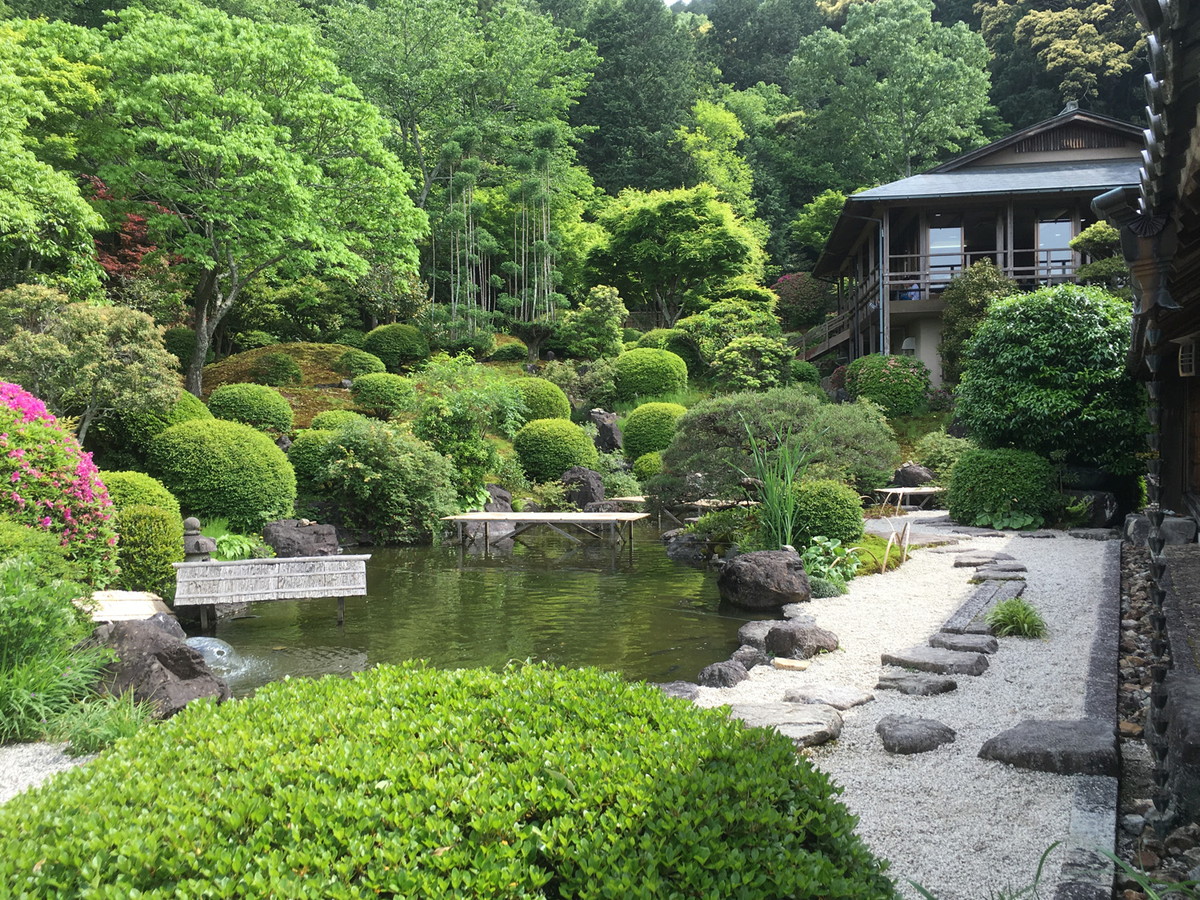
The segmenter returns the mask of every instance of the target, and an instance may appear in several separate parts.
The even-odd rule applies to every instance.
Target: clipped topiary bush
[[[952,520],[965,525],[998,528],[1038,528],[1056,511],[1059,501],[1054,468],[1046,459],[1032,452],[1005,448],[992,450],[972,449],[963,453],[953,468],[947,493],[947,504]]]
[[[490,360],[499,362],[503,361],[512,362],[524,362],[528,360],[528,348],[522,341],[512,341],[501,345],[491,354]]]
[[[667,350],[640,348],[622,353],[615,359],[615,384],[616,398],[620,401],[633,401],[637,399],[675,394],[688,386],[688,367],[681,357]]]
[[[118,512],[123,508],[135,505],[147,505],[156,507],[173,514],[176,518],[180,517],[180,503],[161,481],[143,472],[131,471],[103,471],[101,475],[114,508]]]
[[[162,413],[118,413],[107,426],[116,447],[131,454],[135,459],[144,460],[150,444],[154,437],[172,426],[196,419],[210,419],[214,416],[201,400],[187,391],[182,391],[172,408]]]
[[[303,374],[299,363],[286,353],[278,352],[264,355],[255,361],[249,371],[250,378],[258,384],[276,387],[291,385],[299,385],[303,379]]]
[[[288,400],[274,388],[261,384],[242,383],[224,385],[213,391],[209,398],[208,406],[210,411],[216,418],[241,423],[276,436],[291,432],[294,422],[294,415]]]
[[[552,418],[569,419],[571,414],[571,406],[566,394],[559,386],[543,378],[528,377],[516,379],[512,383],[521,395],[523,401],[528,410],[527,421]]]
[[[365,421],[367,417],[350,410],[335,409],[324,411],[313,417],[310,427],[315,430],[337,430],[352,422]]]
[[[372,373],[355,378],[351,386],[351,394],[357,406],[372,417],[387,420],[412,407],[415,401],[415,387],[409,378],[391,373]]]
[[[568,469],[576,465],[592,468],[597,464],[598,452],[592,440],[582,428],[565,419],[540,419],[529,422],[514,436],[513,446],[526,476],[536,482],[556,481]]]
[[[189,421],[169,428],[154,439],[149,447],[148,462],[152,470],[178,499],[183,513],[200,519],[225,518],[232,530],[251,533],[259,531],[265,523],[292,515],[296,492],[294,472],[285,455],[266,434],[241,423],[215,419]]]
[[[641,335],[637,340],[637,344],[638,348],[665,349],[673,333],[673,329],[659,328],[654,328]]]
[[[274,345],[279,343],[279,339],[268,332],[261,330],[246,330],[235,335],[234,342],[240,352]]]
[[[951,477],[952,469],[964,452],[975,447],[974,443],[968,439],[953,437],[944,430],[939,430],[925,435],[916,444],[914,450],[916,462],[930,469],[940,481],[946,481]]]
[[[639,482],[645,482],[661,472],[663,465],[661,452],[654,451],[642,455],[636,458],[633,463],[633,473]]]
[[[183,561],[183,526],[179,515],[161,507],[135,503],[118,509],[116,517],[116,526],[120,536],[120,572],[115,586],[122,590],[151,591],[169,601],[173,600],[177,573],[171,563]]]
[[[430,349],[426,339],[416,327],[406,324],[396,323],[377,327],[368,333],[364,341],[362,349],[380,358],[391,372],[398,372],[404,368],[429,357]]]
[[[386,372],[387,368],[383,361],[377,356],[364,350],[356,349],[349,349],[338,358],[334,365],[335,370],[353,379],[363,375]]]
[[[866,398],[880,405],[888,417],[911,415],[922,406],[930,389],[930,374],[928,368],[914,357],[871,355],[858,358],[849,364],[846,371],[845,388],[853,399]]]
[[[294,898],[360,897],[595,898],[737,897],[741,900],[891,900],[895,889],[862,840],[828,776],[797,755],[792,740],[770,729],[747,728],[720,710],[698,709],[666,697],[657,688],[598,671],[515,665],[500,673],[483,670],[438,671],[412,663],[374,668],[351,678],[293,679],[268,685],[238,703],[194,705],[185,714],[137,734],[89,764],[0,806],[0,880],[22,896],[80,896],[98,882],[113,896],[250,894]],[[163,853],[183,836],[205,853]],[[121,822],[121,853],[113,853],[113,822]]]
[[[337,432],[336,429],[313,429],[297,430],[287,451],[287,457],[293,468],[297,483],[297,489],[300,494],[308,494],[313,491],[327,460],[327,450]],[[360,421],[368,421],[361,417],[355,417]]]
[[[675,434],[677,422],[688,411],[682,405],[674,403],[653,402],[640,405],[629,414],[622,429],[624,437],[623,449],[628,460],[636,460],[650,452],[666,450]]]
[[[804,547],[811,543],[814,537],[821,536],[847,544],[862,538],[864,531],[862,503],[856,491],[844,484],[830,479],[803,480],[795,489],[796,497],[796,518],[792,544],[797,547]]]
[[[721,391],[761,391],[784,384],[789,380],[793,351],[780,339],[758,335],[747,335],[735,338],[717,352],[711,364],[714,381]]]
[[[820,385],[820,372],[816,366],[808,361],[793,357],[789,364],[789,380],[791,384],[805,384]]]

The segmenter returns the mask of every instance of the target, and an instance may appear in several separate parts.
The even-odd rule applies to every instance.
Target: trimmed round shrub
[[[513,385],[519,392],[528,410],[527,421],[556,418],[569,419],[571,414],[571,406],[566,394],[559,386],[543,378],[528,377],[514,380]]]
[[[287,451],[287,457],[293,468],[296,478],[298,492],[302,494],[311,493],[327,460],[327,450],[338,429],[313,429],[301,429],[296,432]],[[368,421],[361,417],[355,417],[360,421]]]
[[[208,404],[210,412],[218,419],[245,424],[264,432],[276,435],[288,433],[293,429],[294,415],[289,402],[276,389],[266,385],[247,383],[238,383],[219,386],[210,396]]]
[[[864,534],[863,508],[859,497],[855,490],[842,483],[828,479],[815,479],[801,482],[795,489],[796,501],[796,517],[792,544],[797,547],[805,547],[816,537],[820,536],[848,543],[859,540]]]
[[[623,448],[627,459],[636,460],[647,453],[665,450],[673,439],[678,421],[687,411],[685,407],[675,403],[651,402],[639,406],[629,414],[622,429],[624,440]]]
[[[530,421],[514,436],[513,446],[522,467],[528,477],[535,482],[557,481],[567,469],[577,465],[592,468],[597,464],[598,452],[592,440],[582,428],[566,419],[541,419]]]
[[[101,475],[109,494],[110,499],[116,511],[135,505],[148,505],[162,509],[173,514],[176,518],[180,518],[180,507],[178,499],[157,479],[147,474],[136,471],[103,471]]]
[[[376,418],[386,420],[410,408],[415,400],[415,388],[410,378],[390,373],[372,373],[355,378],[351,386],[351,394],[356,404],[369,415]]]
[[[286,353],[276,352],[263,355],[255,361],[249,372],[250,378],[258,384],[276,387],[291,385],[299,385],[303,379],[302,370],[298,362]]]
[[[528,348],[523,342],[515,341],[500,345],[491,355],[490,360],[495,361],[524,362],[528,359]]]
[[[273,335],[263,330],[249,330],[238,333],[233,340],[241,352],[274,345],[279,343],[279,339]]]
[[[179,360],[180,368],[186,368],[194,353],[196,336],[193,329],[183,326],[166,328],[163,335],[164,344],[167,350]]]
[[[303,900],[331,897],[591,898],[736,897],[745,900],[891,900],[895,889],[862,839],[830,778],[796,753],[793,741],[772,729],[746,728],[719,709],[702,709],[667,698],[658,688],[592,669],[571,670],[532,665],[443,671],[408,663],[378,666],[351,678],[291,679],[270,684],[237,703],[195,705],[184,715],[139,732],[84,767],[0,806],[0,879],[19,896],[78,896],[100,883],[111,896],[174,896],[182,884],[193,897],[241,892]],[[183,835],[203,840],[206,853],[166,853]],[[113,822],[122,822],[121,853],[113,852]]]
[[[232,530],[250,533],[259,532],[265,523],[292,515],[296,493],[295,475],[285,455],[266,434],[241,423],[216,419],[189,421],[169,428],[154,439],[149,447],[148,462],[151,469],[178,499],[183,513],[200,519],[225,518]]]
[[[688,368],[683,359],[676,354],[666,350],[639,348],[619,354],[615,361],[615,384],[617,400],[629,402],[641,398],[674,394],[686,388],[688,381]]]
[[[341,328],[323,336],[322,340],[327,343],[334,343],[357,349],[362,349],[365,343],[367,333],[360,329],[352,328]]]
[[[168,428],[187,421],[213,418],[213,414],[201,400],[189,392],[182,390],[173,406],[169,410],[159,413],[142,412],[134,413],[118,413],[111,427],[114,440],[121,448],[130,452],[138,459],[144,459],[151,440]]]
[[[820,385],[820,372],[815,365],[805,360],[794,358],[789,365],[789,376],[791,384],[805,384]]]
[[[780,339],[759,335],[745,335],[734,339],[715,353],[711,366],[712,374],[719,389],[727,391],[759,391],[769,389],[787,381],[794,352]]]
[[[846,370],[845,387],[852,399],[866,398],[880,405],[889,418],[914,414],[922,405],[930,389],[930,374],[928,368],[914,357],[900,356],[886,356],[877,354],[858,358],[850,363]]]
[[[811,598],[816,599],[832,598],[846,594],[847,590],[846,586],[830,579],[810,575],[808,579]]]
[[[182,521],[178,515],[160,507],[137,503],[117,509],[116,526],[120,536],[120,572],[115,586],[122,590],[151,591],[169,601],[173,600],[176,576],[172,563],[184,561]]]
[[[628,327],[624,327],[622,330],[622,341],[628,343],[635,343],[642,337],[644,333],[636,328]]]
[[[41,401],[18,385],[0,381],[0,512],[19,522],[54,534],[91,585],[103,588],[116,575],[117,537],[111,522],[111,502],[90,453],[84,452],[71,432],[62,427]]]
[[[639,482],[643,482],[662,472],[662,452],[654,451],[642,455],[636,458],[633,463],[633,473]]]
[[[1059,501],[1054,468],[1046,459],[1032,452],[1013,449],[997,449],[971,449],[963,453],[953,468],[947,493],[947,504],[951,518],[960,524],[996,528],[1038,528],[1054,513]]]
[[[335,370],[351,378],[356,378],[363,375],[386,372],[387,368],[383,361],[377,356],[364,350],[356,349],[349,349],[338,358],[334,365]]]
[[[366,417],[359,413],[343,409],[325,410],[313,417],[310,428],[316,430],[337,430],[353,422],[366,420]]]
[[[428,358],[430,350],[426,339],[416,327],[401,323],[378,326],[366,335],[362,349],[380,358],[391,372],[397,372],[409,365]]]
[[[968,439],[954,437],[940,430],[925,435],[916,444],[914,449],[915,459],[919,464],[928,468],[933,472],[939,481],[946,481],[951,477],[952,469],[964,452],[975,447],[974,443]]]
[[[666,349],[667,344],[673,333],[673,329],[659,328],[648,330],[637,339],[637,345],[639,348],[662,349]]]
[[[313,495],[334,522],[369,538],[372,543],[401,544],[430,542],[441,517],[456,512],[455,470],[448,460],[408,432],[381,422],[366,420],[352,423],[335,433],[324,451],[325,465],[317,472]]]

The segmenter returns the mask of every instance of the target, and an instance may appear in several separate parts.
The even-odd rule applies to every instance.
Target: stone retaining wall
[[[1162,582],[1166,594],[1161,597],[1164,620],[1165,646],[1155,647],[1159,660],[1154,667],[1147,737],[1156,766],[1156,778],[1161,795],[1156,805],[1167,820],[1167,826],[1200,821],[1200,544],[1165,547],[1167,573]]]

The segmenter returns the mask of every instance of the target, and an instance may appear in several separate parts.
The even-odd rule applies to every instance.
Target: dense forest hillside
[[[194,326],[200,361],[211,343],[229,349],[234,335],[263,332],[282,340],[309,340],[386,321],[421,319],[445,348],[472,346],[498,327],[537,343],[547,324],[601,283],[621,283],[630,312],[661,318],[664,290],[643,257],[674,228],[696,238],[693,266],[727,272],[732,283],[767,285],[810,266],[843,194],[909,174],[1062,109],[1068,101],[1118,118],[1137,119],[1145,49],[1131,14],[1114,0],[1068,0],[1054,4],[992,0],[700,0],[668,6],[658,0],[72,0],[0,0],[0,76],[8,101],[0,119],[0,290],[31,280],[149,311],[161,324]],[[704,301],[680,295],[668,302],[688,311]]]

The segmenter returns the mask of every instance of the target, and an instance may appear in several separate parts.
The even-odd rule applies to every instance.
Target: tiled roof
[[[919,174],[855,194],[849,199],[854,203],[992,194],[1040,193],[1054,191],[1094,191],[1099,193],[1121,186],[1136,186],[1139,182],[1140,158],[1018,165],[982,166],[941,173]]]

